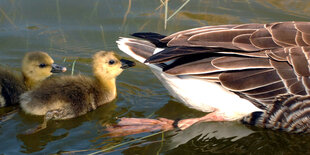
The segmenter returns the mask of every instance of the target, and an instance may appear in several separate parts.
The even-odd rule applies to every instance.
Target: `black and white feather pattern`
[[[269,109],[262,112],[254,112],[250,115],[242,118],[241,122],[246,124],[253,125],[265,128],[269,128],[281,130],[289,132],[300,133],[310,133],[310,123],[309,119],[310,113],[310,96],[289,95],[287,96],[282,96],[274,101],[274,105]]]

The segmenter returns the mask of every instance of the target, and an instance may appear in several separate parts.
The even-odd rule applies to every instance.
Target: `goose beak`
[[[121,68],[124,69],[135,66],[135,62],[123,59],[120,60],[122,64]]]
[[[52,64],[52,68],[51,72],[54,73],[66,72],[67,68],[66,70],[66,67],[63,67],[57,64]]]

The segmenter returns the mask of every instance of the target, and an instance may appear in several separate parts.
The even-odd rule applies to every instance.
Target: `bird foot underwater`
[[[162,130],[172,130],[174,129],[173,124],[174,121],[169,119],[163,118],[156,119],[140,118],[120,118],[120,120],[117,125],[113,125],[106,128],[106,131],[110,132],[108,134],[108,135],[114,137],[124,136],[142,133],[146,132],[150,132]]]
[[[108,131],[110,136],[116,136],[114,137],[123,136],[137,134],[147,132],[152,132],[161,130],[165,131],[177,129],[178,130],[184,130],[196,123],[202,121],[206,122],[211,121],[225,121],[224,117],[218,116],[216,112],[215,112],[207,114],[203,117],[199,118],[193,118],[180,120],[180,119],[173,120],[164,118],[155,119],[141,118],[121,118],[117,125],[107,127],[105,131]]]
[[[47,124],[49,120],[54,119],[59,119],[69,115],[71,113],[69,113],[63,109],[54,109],[56,110],[51,110],[46,113],[44,117],[43,123],[39,125],[36,126],[36,127],[29,129],[24,132],[25,135],[33,134],[38,132],[42,130],[47,128]]]

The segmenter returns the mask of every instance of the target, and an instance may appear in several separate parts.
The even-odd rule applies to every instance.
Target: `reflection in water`
[[[131,145],[132,147],[122,152],[129,155],[133,153],[140,154],[145,154],[146,151],[152,154],[155,152],[159,152],[167,154],[203,154],[207,153],[224,154],[236,153],[241,154],[296,154],[296,152],[302,152],[306,154],[310,153],[309,146],[310,135],[305,135],[289,134],[284,132],[256,129],[257,131],[252,130],[236,122],[227,122],[223,123],[217,122],[210,122],[206,123],[198,123],[184,131],[176,132],[177,131],[168,132],[165,136],[163,144],[159,142],[140,146],[136,144]],[[152,139],[148,139],[148,141],[152,141],[161,140],[161,136],[157,136]],[[149,151],[153,149],[153,153]],[[142,142],[137,144],[143,144]]]
[[[243,125],[237,122],[201,122],[203,123],[198,123],[194,125],[183,131],[178,132],[177,134],[173,136],[168,138],[165,143],[165,147],[166,146],[165,150],[171,150],[176,148],[181,145],[185,144],[193,140],[205,142],[207,142],[211,139],[226,139],[229,141],[233,142],[243,137],[250,135],[253,131],[247,128]]]
[[[288,134],[290,133],[268,130],[244,125],[236,121],[232,122],[202,122],[194,125],[183,131],[169,131],[164,133],[164,135],[157,135],[147,139],[147,141],[139,141],[138,143],[134,143],[123,149],[119,149],[125,154],[154,154],[154,152],[169,154],[200,154],[209,153],[224,154],[228,153],[249,154],[294,154],[295,151],[309,153],[310,144],[309,146],[310,135]],[[189,109],[181,104],[171,100],[161,108],[154,113],[157,115],[168,118],[179,118],[196,117],[203,114],[191,109]],[[111,140],[114,142],[119,142],[114,145],[122,143],[119,140],[127,141],[132,140],[121,137]],[[136,138],[145,136],[145,134],[131,136]]]
[[[195,153],[227,153],[250,154],[294,154],[297,152],[304,152],[305,154],[310,153],[309,149],[309,145],[307,141],[310,140],[309,134],[308,136],[304,136],[279,132],[265,130],[263,131],[258,131],[247,136],[238,139],[234,141],[233,137],[229,138],[222,138],[212,137],[202,138],[198,136],[189,141],[181,147],[175,149],[167,152],[172,154],[184,152],[184,147],[189,148],[193,148]]]
[[[97,124],[88,124],[88,122],[96,120],[100,123],[98,128],[102,128],[101,124],[102,125],[108,124],[109,120],[113,120],[112,117],[114,116],[116,105],[114,102],[101,106],[97,109],[82,116],[73,119],[54,121],[56,120],[49,120],[47,128],[34,134],[26,135],[21,132],[17,136],[23,143],[21,152],[26,153],[31,153],[39,151],[44,149],[47,144],[56,141],[62,140],[66,141],[67,140],[71,141],[71,145],[75,143],[73,143],[74,140],[78,144],[82,137],[86,136],[90,133],[84,131],[81,133],[77,128],[78,128],[86,123],[89,129],[91,130]],[[23,120],[21,123],[26,123],[26,127],[29,128],[34,127],[34,125],[27,125],[27,121],[29,123],[36,119],[39,125],[43,119],[43,117],[39,117],[27,115],[22,112],[21,116]],[[63,144],[58,144],[54,146],[56,147]]]
[[[30,135],[23,135],[21,134],[17,135],[17,138],[24,142],[22,148],[24,149],[20,151],[24,153],[31,153],[39,151],[44,149],[47,144],[54,141],[60,140],[68,136],[69,133],[67,132],[60,135],[55,136],[54,137],[53,132],[57,131],[55,130],[56,129],[52,130],[49,129],[44,131]]]

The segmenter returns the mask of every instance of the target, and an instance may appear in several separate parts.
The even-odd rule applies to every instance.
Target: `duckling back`
[[[61,77],[53,78],[46,80],[42,83],[42,87],[26,93],[21,96],[21,106],[26,113],[37,115],[45,115],[49,111],[55,109],[65,109],[65,115],[60,118],[54,118],[57,119],[66,119],[76,117],[84,114],[95,109],[102,104],[107,103],[113,100],[116,96],[111,96],[110,92],[102,88],[95,79],[83,76],[63,76]]]
[[[19,97],[26,89],[25,85],[23,84],[22,79],[21,77],[18,77],[18,75],[4,68],[0,67],[0,107],[15,105],[19,103]]]

